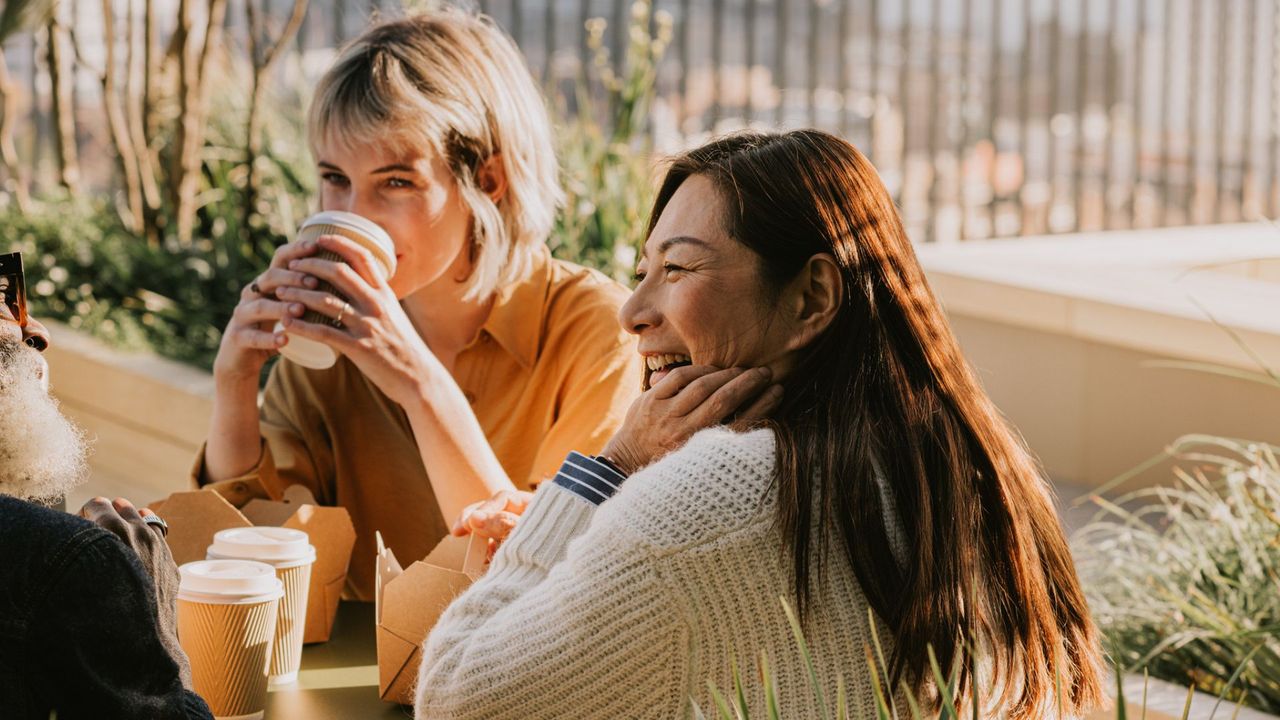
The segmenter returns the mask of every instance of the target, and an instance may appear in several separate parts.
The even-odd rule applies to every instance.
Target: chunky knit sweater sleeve
[[[572,454],[554,482],[544,483],[516,529],[497,554],[488,573],[451,604],[424,645],[415,705],[417,718],[668,718],[682,715],[691,691],[687,663],[690,629],[677,592],[666,586],[660,565],[634,529],[597,516],[597,505],[616,489],[600,482],[607,473]]]

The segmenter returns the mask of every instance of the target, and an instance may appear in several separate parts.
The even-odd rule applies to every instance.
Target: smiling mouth
[[[680,367],[692,365],[691,357],[687,355],[675,354],[644,355],[646,373],[644,385],[646,391],[672,371]]]

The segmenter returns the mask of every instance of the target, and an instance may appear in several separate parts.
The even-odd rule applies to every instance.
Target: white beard
[[[43,360],[34,349],[12,341],[0,341],[0,493],[28,500],[45,501],[60,499],[87,479],[87,444],[83,432],[60,411],[58,401],[47,393],[47,372]]]

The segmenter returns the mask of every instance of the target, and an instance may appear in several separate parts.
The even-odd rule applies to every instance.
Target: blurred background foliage
[[[264,51],[252,57],[212,51],[199,89],[207,98],[194,125],[202,127],[191,197],[180,197],[183,129],[193,123],[179,64],[173,56],[157,61],[156,80],[147,115],[136,123],[149,129],[141,150],[114,144],[121,166],[119,191],[94,197],[64,185],[19,203],[10,177],[8,201],[0,209],[0,246],[21,250],[26,256],[31,309],[37,316],[58,320],[118,346],[152,352],[210,369],[222,334],[242,288],[265,268],[276,248],[289,240],[299,222],[313,209],[315,174],[305,143],[304,114],[308,99],[305,88],[274,87],[255,96],[249,89],[262,68]],[[548,90],[568,200],[547,243],[556,256],[596,268],[626,283],[631,274],[652,194],[651,142],[641,126],[653,93],[655,68],[670,40],[672,19],[642,0],[631,7],[628,52],[615,60],[598,40],[606,27],[603,19],[589,19],[594,60],[568,99]],[[148,171],[163,189],[148,202],[143,182]],[[281,36],[259,38],[258,47],[289,42],[288,29]],[[253,112],[259,116],[254,148],[247,137]],[[203,51],[201,43],[193,42],[193,58]],[[122,103],[140,103],[125,92]],[[189,212],[189,227],[179,218]]]

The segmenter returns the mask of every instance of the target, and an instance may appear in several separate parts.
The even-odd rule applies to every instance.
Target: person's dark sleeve
[[[69,544],[58,548],[59,557],[50,558],[51,572],[44,599],[36,599],[31,638],[37,661],[44,666],[40,675],[48,685],[45,696],[53,698],[59,720],[86,718],[213,719],[208,706],[198,695],[182,686],[178,666],[162,639],[153,584],[136,555],[115,536],[97,527],[82,530]]]

